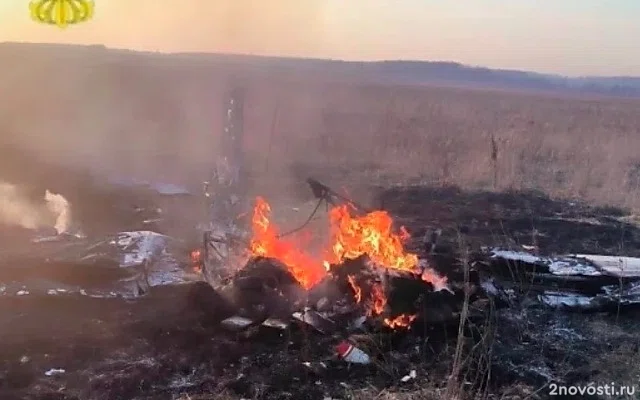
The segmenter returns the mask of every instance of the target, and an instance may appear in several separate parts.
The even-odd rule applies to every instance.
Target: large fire
[[[262,198],[257,197],[252,220],[252,225],[253,237],[250,243],[250,251],[252,256],[260,256],[274,258],[282,262],[290,271],[295,278],[304,288],[309,289],[319,282],[326,274],[327,272],[322,262],[307,254],[300,248],[295,240],[279,237],[279,230],[269,219],[271,211],[270,205]]]
[[[446,287],[446,278],[440,276],[430,269],[424,270],[420,268],[416,254],[405,251],[404,244],[409,237],[408,231],[401,227],[398,234],[393,231],[393,220],[386,211],[375,211],[362,216],[352,216],[353,207],[346,205],[333,207],[329,212],[330,238],[327,249],[322,256],[314,256],[309,254],[299,246],[295,238],[280,237],[278,228],[270,220],[271,208],[264,198],[257,197],[252,220],[253,237],[250,244],[250,252],[252,256],[261,256],[275,258],[282,262],[304,288],[310,289],[327,275],[329,265],[338,265],[349,259],[355,259],[365,254],[377,266],[401,272],[416,274],[439,289]],[[366,303],[369,317],[383,314],[387,302],[384,287],[378,282],[371,284],[370,297]],[[394,318],[385,318],[384,322],[392,328],[409,325],[416,316],[401,315]],[[353,276],[349,276],[348,281],[354,291],[354,298],[359,304],[363,299],[363,292]]]
[[[330,217],[332,241],[331,250],[328,255],[330,264],[338,264],[348,259],[354,259],[366,254],[375,264],[389,268],[409,272],[415,272],[418,265],[418,255],[404,252],[403,244],[410,236],[403,227],[398,234],[393,233],[392,228],[393,222],[389,214],[383,211],[375,211],[360,217],[351,217],[350,208],[347,204],[330,209]]]

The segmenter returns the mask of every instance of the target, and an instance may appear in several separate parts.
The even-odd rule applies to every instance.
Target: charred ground
[[[221,328],[218,323],[232,312],[205,283],[152,288],[146,296],[135,300],[90,298],[85,296],[4,296],[0,298],[0,369],[0,390],[3,399],[102,399],[245,398],[268,399],[303,398],[436,398],[452,391],[451,369],[457,367],[456,389],[465,395],[546,397],[545,387],[551,380],[574,384],[594,381],[636,383],[639,336],[636,312],[618,313],[577,314],[549,310],[522,300],[501,308],[497,305],[486,308],[481,318],[469,319],[460,337],[457,323],[432,323],[404,333],[377,331],[359,339],[361,344],[379,360],[371,367],[352,367],[331,357],[337,338],[294,327],[284,332],[260,328],[236,335]],[[454,188],[407,187],[378,190],[379,202],[419,239],[426,231],[438,228],[444,230],[433,257],[435,268],[455,278],[465,257],[481,245],[535,244],[543,253],[592,252],[636,256],[640,232],[623,211],[553,200],[538,193],[503,193],[467,192]],[[456,343],[462,343],[463,361],[454,366]],[[403,383],[399,379],[415,369],[418,379]],[[64,374],[44,375],[50,369],[64,369]],[[422,241],[416,241],[412,247],[421,252]]]

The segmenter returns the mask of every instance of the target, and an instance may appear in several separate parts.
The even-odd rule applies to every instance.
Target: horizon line
[[[542,72],[533,70],[492,67],[484,65],[475,65],[453,60],[403,59],[347,60],[346,59],[300,56],[284,55],[273,55],[242,53],[230,53],[210,51],[188,51],[182,52],[155,50],[143,50],[127,48],[112,47],[102,44],[57,43],[52,42],[6,41],[1,41],[0,45],[34,45],[68,47],[100,47],[106,50],[123,51],[142,54],[171,55],[207,55],[230,56],[297,60],[306,61],[319,61],[349,63],[362,63],[366,64],[398,62],[436,64],[450,64],[470,68],[506,72],[517,72],[533,74],[550,77],[573,79],[595,78],[606,79],[640,79],[640,75],[575,75],[547,72]]]

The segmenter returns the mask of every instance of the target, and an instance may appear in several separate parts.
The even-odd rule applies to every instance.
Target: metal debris
[[[279,319],[275,318],[267,318],[262,324],[262,326],[279,329],[281,330],[285,330],[289,327],[289,323]]]
[[[583,259],[591,263],[606,273],[617,277],[634,278],[640,278],[640,258],[615,256],[595,255],[576,254],[571,257],[578,259]]]
[[[640,304],[640,258],[599,255],[576,254],[553,257],[538,256],[522,251],[493,249],[488,252],[493,277],[485,279],[481,285],[487,295],[507,300],[506,291],[501,286],[515,288],[524,281],[529,286],[528,292],[535,294],[535,298],[544,305],[554,308],[585,310],[598,310],[613,307],[627,306]],[[500,263],[505,264],[509,272],[500,276]]]
[[[335,322],[325,317],[319,313],[308,308],[305,308],[305,310],[301,312],[296,312],[292,315],[295,319],[308,325],[312,327],[319,332],[325,334],[335,331],[336,327]]]
[[[490,257],[494,259],[499,259],[536,265],[547,270],[545,271],[555,275],[592,276],[601,276],[603,274],[597,267],[585,260],[581,260],[575,257],[568,256],[562,257],[546,257],[538,256],[525,252],[521,252],[506,250],[495,249],[490,251]]]
[[[238,316],[233,316],[221,321],[221,325],[227,329],[234,331],[241,331],[249,328],[250,326],[255,325],[256,322],[250,319],[244,317]]]
[[[67,371],[64,369],[57,369],[53,368],[45,372],[45,375],[48,376],[52,376],[62,374],[63,374]]]

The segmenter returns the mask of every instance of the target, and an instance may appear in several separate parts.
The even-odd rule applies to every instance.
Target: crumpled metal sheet
[[[537,265],[548,270],[548,272],[555,275],[592,276],[602,276],[603,272],[587,260],[569,256],[553,257],[537,256],[527,252],[497,249],[493,249],[488,253],[492,259],[500,259]]]
[[[61,237],[57,242],[39,242],[31,244],[31,252],[37,255],[17,255],[4,271],[4,276],[0,277],[0,295],[14,295],[18,293],[57,295],[77,294],[98,297],[137,297],[146,293],[151,287],[192,282],[203,278],[181,263],[178,257],[172,253],[171,245],[176,241],[171,237],[150,231],[127,231],[103,238],[90,240],[73,237],[65,238]]]
[[[517,251],[498,249],[491,249],[488,253],[490,261],[505,261],[528,265],[533,273],[555,276],[554,287],[538,287],[531,290],[539,302],[547,306],[555,308],[582,310],[596,310],[624,306],[640,305],[640,258],[616,256],[576,254],[553,257],[536,255],[522,251]],[[505,281],[504,276],[500,282],[493,278],[482,285],[487,294],[497,297],[505,297],[506,290],[500,288],[501,283],[506,286],[515,284]]]
[[[152,261],[160,256],[166,247],[170,239],[168,236],[149,231],[135,231],[131,232],[119,232],[116,237],[109,242],[109,244],[115,246],[120,254],[120,267],[126,267],[137,266]]]
[[[640,258],[632,257],[598,255],[576,254],[571,256],[572,258],[585,260],[594,265],[606,274],[613,275],[618,277],[635,278],[640,278]]]

